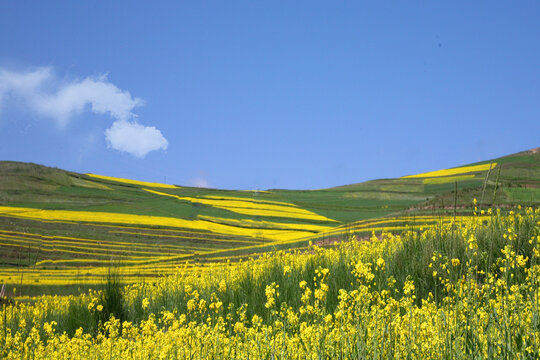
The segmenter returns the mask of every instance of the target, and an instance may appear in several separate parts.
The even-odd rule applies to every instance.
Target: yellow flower
[[[142,309],[145,310],[149,307],[149,302],[148,298],[144,298],[142,301]]]
[[[103,306],[100,304],[101,305],[97,305],[96,310],[97,308],[97,311],[101,312],[103,310]]]
[[[404,294],[407,295],[414,293],[415,288],[414,283],[412,280],[407,280],[406,282],[405,280],[403,291]]]
[[[326,324],[330,324],[332,321],[332,316],[333,315],[329,314],[325,316],[324,321]]]
[[[187,303],[187,307],[188,311],[192,312],[193,311],[196,309],[196,303],[194,299],[190,299]]]
[[[203,313],[206,309],[206,300],[202,299],[200,299],[198,306],[200,314],[201,313]]]
[[[219,291],[223,293],[226,292],[227,288],[227,286],[225,280],[221,280],[219,284]]]
[[[321,272],[324,278],[325,277],[328,275],[329,271],[329,269],[327,268],[325,268],[321,270]]]
[[[302,296],[301,297],[301,301],[305,304],[307,304],[311,296],[312,292],[310,288],[308,287],[306,287],[304,292]]]
[[[469,237],[468,244],[469,249],[474,250],[478,248],[478,246],[475,239],[474,235],[472,235]]]
[[[275,297],[279,297],[279,292],[276,290],[280,287],[274,281],[271,285],[267,285],[265,290],[265,294],[267,298],[267,301],[265,305],[266,308],[271,308],[276,304]]]
[[[272,308],[275,304],[275,299],[273,298],[268,298],[266,303],[265,304],[265,308]]]
[[[234,329],[235,333],[243,333],[245,330],[245,326],[243,322],[236,322],[234,326]]]
[[[253,314],[252,321],[251,319],[253,327],[257,327],[261,325],[262,321],[262,319],[258,316],[255,314],[254,316]]]
[[[518,255],[516,258],[516,263],[521,267],[525,267],[528,259],[528,257],[524,257],[523,255]]]
[[[54,327],[58,324],[57,323],[56,321],[51,321],[50,323],[46,322],[45,324],[44,322],[43,328],[45,332],[48,336],[52,336],[52,335],[55,331]]]
[[[284,276],[288,274],[289,273],[291,273],[291,267],[287,265],[285,266],[284,266],[283,270],[283,274]]]
[[[460,260],[457,258],[453,258],[451,261],[453,266],[456,267],[460,265]]]
[[[171,324],[174,319],[174,314],[172,312],[168,311],[164,311],[162,315],[162,319],[165,324]]]

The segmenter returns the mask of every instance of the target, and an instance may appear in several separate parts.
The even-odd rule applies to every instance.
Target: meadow
[[[493,204],[503,208],[518,203],[535,206],[540,199],[540,164],[538,153],[523,153],[475,164],[392,179],[385,179],[321,190],[292,190],[240,191],[192,188],[154,182],[145,182],[92,174],[79,174],[32,164],[0,162],[0,282],[6,285],[10,296],[20,298],[43,294],[67,294],[80,292],[103,282],[109,267],[117,268],[126,284],[175,273],[178,268],[196,269],[215,262],[237,261],[273,250],[308,247],[309,242],[328,244],[354,233],[359,238],[369,237],[372,231],[398,231],[432,226],[439,221],[449,222],[460,216],[470,216],[465,210],[473,197],[477,198],[483,207]],[[13,287],[20,289],[17,293],[10,293]]]
[[[457,359],[539,359],[540,333],[538,286],[540,247],[540,154],[535,150],[470,165],[319,190],[283,190],[247,191],[194,188],[91,174],[79,174],[32,164],[0,162],[0,358],[45,358],[318,359]]]
[[[519,207],[508,211],[486,209],[487,216],[481,217],[471,209],[472,216],[420,230],[407,230],[398,235],[384,231],[363,242],[354,238],[323,248],[313,244],[304,250],[275,251],[247,261],[217,263],[196,271],[181,271],[153,282],[142,282],[122,287],[117,274],[110,272],[104,288],[69,297],[43,296],[34,303],[3,305],[0,323],[0,354],[7,359],[30,358],[159,358],[204,359],[227,358],[250,359],[376,359],[385,358],[462,359],[537,359],[540,355],[540,302],[539,298],[540,264],[540,210]]]

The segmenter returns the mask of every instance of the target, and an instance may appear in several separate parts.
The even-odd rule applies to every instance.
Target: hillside
[[[391,179],[384,179],[320,190],[294,191],[290,190],[242,191],[207,189],[143,182],[97,175],[75,173],[28,163],[0,162],[0,282],[19,287],[24,295],[39,292],[73,292],[100,281],[111,266],[119,267],[126,283],[176,272],[178,268],[195,269],[209,262],[236,261],[274,248],[305,247],[311,240],[322,244],[354,235],[363,237],[375,230],[400,231],[409,227],[424,226],[471,215],[471,200],[476,197],[480,210],[492,206],[503,207],[517,204],[537,206],[540,202],[540,153],[537,149],[455,168]]]

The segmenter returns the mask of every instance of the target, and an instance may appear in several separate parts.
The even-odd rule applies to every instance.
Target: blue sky
[[[426,2],[230,1],[157,2],[99,1],[4,1],[0,3],[0,160],[28,161],[75,171],[170,183],[236,189],[264,189],[273,188],[314,189],[353,183],[376,178],[394,177],[466,164],[540,146],[540,3],[532,1],[515,2],[479,1]]]

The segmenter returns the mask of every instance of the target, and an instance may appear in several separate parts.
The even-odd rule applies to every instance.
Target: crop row
[[[422,230],[408,230],[398,235],[384,232],[368,241],[349,240],[327,248],[312,245],[305,251],[281,251],[263,254],[257,259],[236,263],[223,263],[177,271],[171,276],[120,288],[111,275],[104,290],[68,297],[39,297],[35,302],[4,307],[0,323],[0,356],[7,359],[26,358],[96,358],[283,359],[538,359],[540,354],[540,211],[529,208],[502,215],[497,212],[485,219],[474,215],[459,222],[450,221]],[[130,280],[136,274],[125,274]]]

